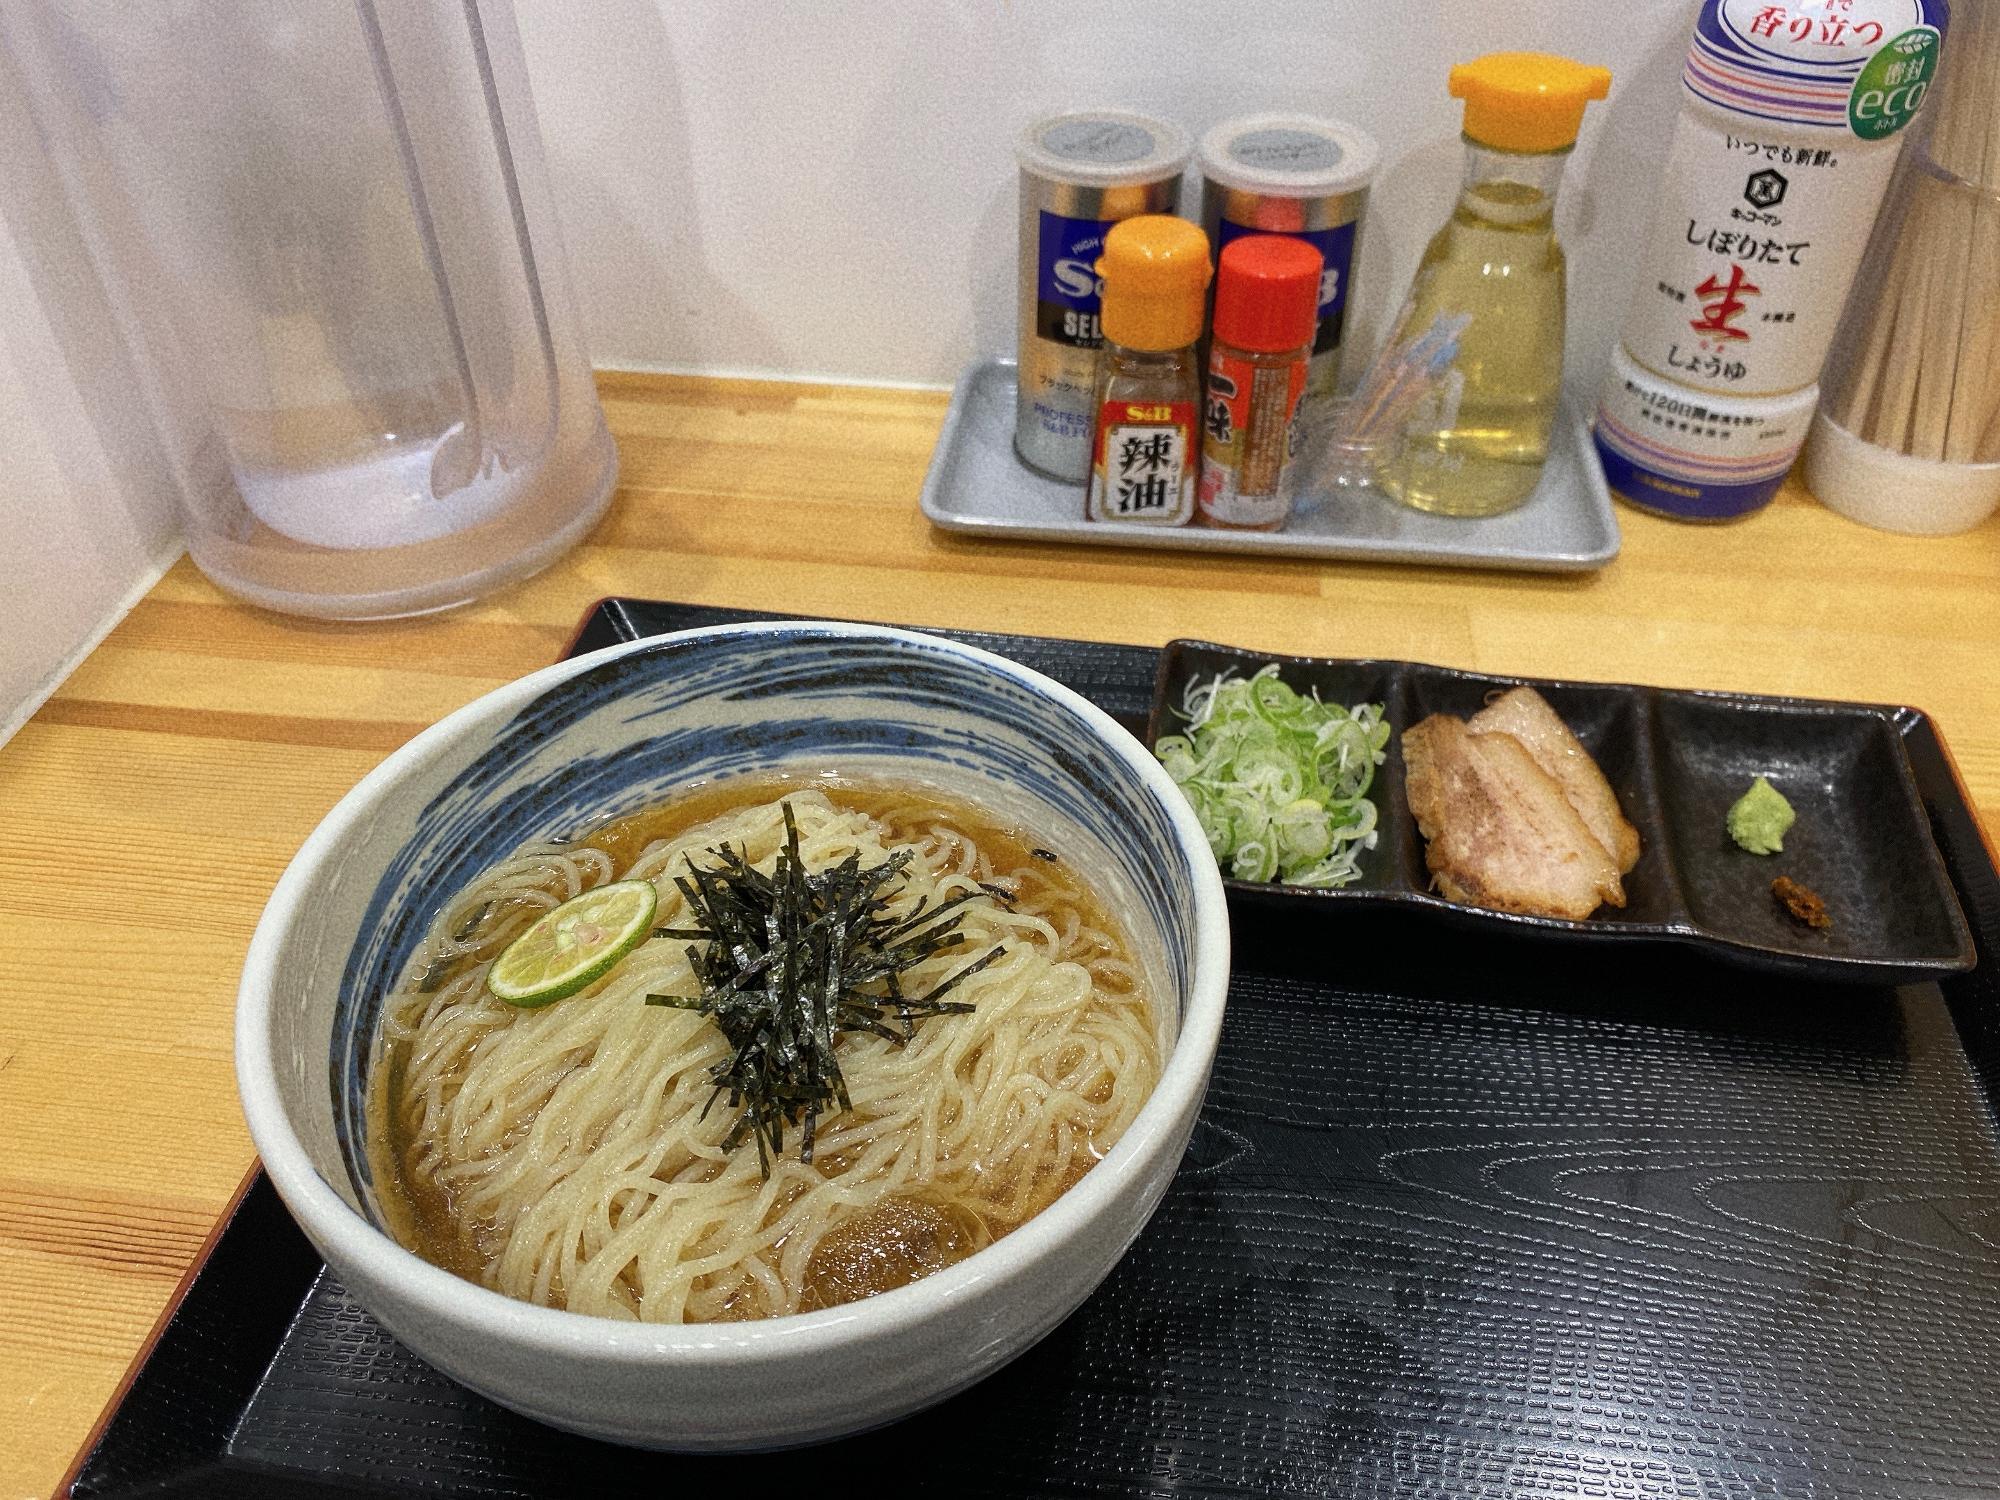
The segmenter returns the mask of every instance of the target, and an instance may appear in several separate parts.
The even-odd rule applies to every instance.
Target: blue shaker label
[[[1101,283],[1095,269],[1107,232],[1118,221],[1072,218],[1043,210],[1039,217],[1036,329],[1040,337],[1072,347],[1095,348],[1101,343],[1100,320]]]
[[[1312,350],[1316,356],[1339,348],[1342,339],[1352,262],[1358,228],[1358,220],[1327,229],[1272,231],[1241,225],[1225,219],[1219,224],[1216,254],[1234,240],[1253,234],[1279,232],[1312,245],[1322,253],[1323,265],[1319,304],[1319,320]]]

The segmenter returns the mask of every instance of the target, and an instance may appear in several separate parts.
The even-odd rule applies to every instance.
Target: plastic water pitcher
[[[288,612],[347,618],[390,617],[452,606],[547,565],[584,534],[607,506],[617,466],[580,337],[509,0],[159,0],[10,0],[0,8],[0,37],[28,82],[34,114],[141,374],[143,401],[176,468],[190,554],[215,582],[252,602]]]

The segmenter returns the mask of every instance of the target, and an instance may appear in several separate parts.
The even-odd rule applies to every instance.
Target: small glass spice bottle
[[[1196,345],[1203,330],[1206,291],[1211,275],[1208,238],[1196,225],[1170,215],[1143,215],[1118,222],[1107,235],[1097,270],[1102,280],[1102,337],[1094,395],[1093,467],[1085,506],[1088,519],[1176,527],[1193,519],[1199,464],[1199,383]]]
[[[1292,503],[1292,470],[1298,442],[1296,415],[1307,380],[1318,315],[1323,256],[1313,244],[1289,236],[1253,235],[1232,240],[1220,254],[1207,382],[1199,503],[1202,524],[1225,529],[1276,530],[1287,521]]]

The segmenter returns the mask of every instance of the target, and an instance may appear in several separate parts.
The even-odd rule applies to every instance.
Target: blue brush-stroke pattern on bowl
[[[699,633],[652,642],[587,666],[531,701],[415,817],[415,830],[377,882],[340,984],[329,1059],[338,1145],[357,1196],[381,1225],[364,1146],[368,1063],[382,1003],[442,904],[487,868],[530,839],[570,834],[603,818],[639,809],[691,784],[800,765],[941,780],[1004,814],[1006,800],[1033,799],[1026,826],[1046,834],[1070,823],[1112,858],[1114,883],[1137,908],[1124,915],[1162,935],[1164,993],[1186,994],[1193,958],[1182,915],[1193,909],[1194,891],[1184,862],[1160,863],[1158,851],[1176,847],[1169,809],[1100,739],[1104,730],[1012,663],[992,663],[936,639],[847,633],[803,626],[776,631]]]

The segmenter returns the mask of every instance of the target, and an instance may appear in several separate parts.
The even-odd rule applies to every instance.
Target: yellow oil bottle
[[[1458,516],[1489,516],[1520,506],[1540,481],[1560,398],[1565,322],[1565,262],[1552,225],[1556,193],[1587,102],[1607,96],[1611,73],[1551,54],[1493,53],[1451,70],[1450,93],[1465,101],[1466,174],[1452,216],[1429,243],[1397,326],[1421,331],[1440,315],[1468,317],[1452,372],[1407,432],[1404,446],[1379,479],[1390,495],[1417,509]]]

